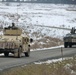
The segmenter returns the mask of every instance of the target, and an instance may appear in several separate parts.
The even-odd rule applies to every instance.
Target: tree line
[[[1,0],[4,2],[22,2],[35,3],[53,3],[58,4],[56,3],[65,4],[76,4],[76,0]]]

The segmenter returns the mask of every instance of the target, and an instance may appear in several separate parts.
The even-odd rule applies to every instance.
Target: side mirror
[[[30,40],[30,43],[34,42],[33,41],[32,37]]]

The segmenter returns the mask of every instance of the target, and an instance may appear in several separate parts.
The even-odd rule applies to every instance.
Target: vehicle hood
[[[76,34],[68,34],[64,37],[66,38],[69,37],[76,38]]]

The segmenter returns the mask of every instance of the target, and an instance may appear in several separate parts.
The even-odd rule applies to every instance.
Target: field
[[[23,29],[23,33],[26,33],[24,34],[29,36],[29,37],[34,39],[34,42],[32,44],[32,49],[46,48],[56,46],[62,45],[63,43],[63,38],[66,34],[70,32],[70,31],[65,30],[61,29],[52,28],[46,27],[44,26],[51,26],[63,28],[69,28],[76,27],[76,5],[62,4],[42,4],[38,3],[40,4],[32,3],[0,3],[0,25],[1,29],[2,27],[4,28],[6,26],[11,25],[12,21],[13,22],[17,25],[15,26],[18,26]],[[0,33],[2,36],[2,32],[0,32]],[[39,26],[41,25],[44,27]]]
[[[34,63],[26,65],[17,67],[16,68],[12,68],[1,72],[0,75],[76,75],[76,57],[75,56],[73,57],[59,61],[55,62],[47,63],[46,62],[42,64],[32,64]]]

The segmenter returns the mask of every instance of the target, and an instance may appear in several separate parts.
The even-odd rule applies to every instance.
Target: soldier
[[[17,29],[17,26],[16,28],[15,23],[12,23],[12,29]]]
[[[71,32],[73,34],[75,34],[75,29],[76,28],[72,27]]]
[[[14,22],[13,24],[12,22],[12,28],[16,27],[15,26]]]

